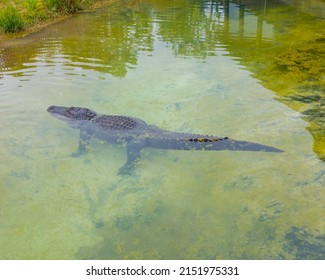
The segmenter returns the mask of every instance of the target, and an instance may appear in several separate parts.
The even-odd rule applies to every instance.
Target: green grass
[[[104,0],[8,0],[0,0],[0,32],[5,33],[11,33],[19,31],[27,27],[32,25],[57,16],[61,14],[72,14],[89,7],[98,1],[102,2]]]
[[[0,29],[1,31],[6,33],[15,32],[22,30],[24,26],[24,22],[20,14],[16,8],[12,6],[8,6],[0,12]]]
[[[44,0],[47,7],[51,10],[59,11],[63,11],[69,13],[73,13],[77,11],[82,9],[82,2],[85,2],[81,0]]]

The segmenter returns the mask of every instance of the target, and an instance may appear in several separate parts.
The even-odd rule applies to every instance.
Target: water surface
[[[195,1],[186,0],[152,1],[123,1],[92,13],[85,13],[26,37],[8,41],[0,47],[0,154],[1,158],[0,175],[0,258],[5,259],[325,259],[324,188],[325,184],[324,141],[324,80],[322,55],[324,44],[324,18],[316,1],[295,6],[277,1]],[[167,130],[217,135],[261,143],[283,149],[286,153],[173,151],[145,149],[131,176],[119,176],[118,171],[127,158],[125,148],[92,140],[87,154],[78,158],[70,156],[78,147],[78,132],[48,114],[46,110],[51,104],[88,107],[100,113],[134,116]],[[309,56],[307,61],[298,55],[303,51]]]

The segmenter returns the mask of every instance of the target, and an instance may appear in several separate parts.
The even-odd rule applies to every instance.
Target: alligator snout
[[[52,105],[48,107],[47,110],[48,112],[52,112],[56,107],[57,106]]]

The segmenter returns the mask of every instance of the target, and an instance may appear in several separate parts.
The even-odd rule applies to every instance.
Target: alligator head
[[[78,120],[82,121],[83,120],[88,121],[93,119],[97,117],[97,114],[93,111],[89,109],[85,108],[75,107],[69,107],[57,106],[51,105],[47,110],[48,112],[61,119],[62,118],[66,119],[68,121],[69,119],[74,120]]]
[[[85,108],[75,107],[69,107],[57,106],[51,105],[53,106],[48,107],[47,111],[59,119],[64,121],[68,123],[71,127],[78,128],[83,124],[85,124],[85,121],[90,121],[96,118],[97,114],[93,111],[89,109]]]

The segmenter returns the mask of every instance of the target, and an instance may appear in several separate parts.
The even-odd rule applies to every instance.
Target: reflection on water
[[[316,0],[297,6],[287,1],[236,1],[144,0],[131,3],[123,1],[92,13],[85,13],[26,37],[5,42],[0,48],[0,113],[1,197],[0,258],[47,259],[239,259],[325,259],[324,191],[325,177],[324,153],[324,60],[319,58],[324,54],[323,15],[310,7],[320,5]],[[119,177],[118,170],[125,161],[125,148],[91,140],[87,154],[79,158],[71,157],[78,144],[79,133],[48,115],[46,108],[53,104],[89,107],[100,113],[136,116],[167,130],[218,135],[262,143],[285,150],[284,155],[243,152],[191,152],[144,149],[132,176]],[[305,118],[298,112],[306,112]]]

